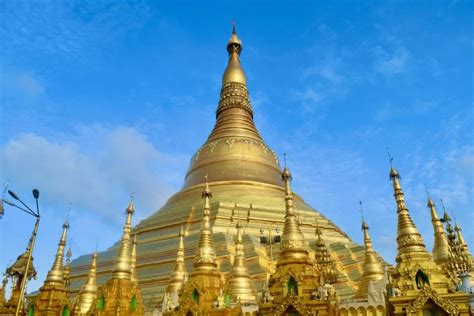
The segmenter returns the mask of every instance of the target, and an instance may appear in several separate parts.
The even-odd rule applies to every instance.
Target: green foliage
[[[30,306],[28,312],[28,316],[34,316],[35,312],[35,308],[33,304],[31,305]]]

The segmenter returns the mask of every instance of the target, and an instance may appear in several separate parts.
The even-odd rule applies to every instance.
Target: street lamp
[[[14,199],[20,202],[24,207],[22,207],[2,198],[2,202],[14,207],[36,218],[35,226],[29,241],[28,248],[27,262],[26,263],[24,276],[23,276],[20,288],[20,294],[18,300],[16,308],[15,316],[18,316],[21,306],[23,302],[24,292],[26,284],[26,280],[28,277],[28,273],[31,261],[32,254],[35,243],[37,233],[40,220],[39,205],[38,198],[39,200],[39,190],[35,189],[32,192],[36,202],[36,211],[34,211],[19,198],[17,194],[12,191],[8,190],[9,195]]]

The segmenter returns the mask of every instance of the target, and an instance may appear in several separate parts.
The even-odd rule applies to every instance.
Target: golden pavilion
[[[55,259],[47,278],[38,293],[29,294],[20,315],[317,315],[472,315],[474,308],[474,296],[471,284],[473,260],[458,224],[452,226],[448,215],[440,217],[432,200],[427,200],[434,230],[434,247],[432,253],[428,251],[407,207],[398,171],[392,165],[390,172],[398,218],[397,254],[395,267],[387,264],[373,248],[369,230],[370,219],[362,221],[364,245],[359,245],[319,211],[306,203],[291,187],[292,175],[288,166],[281,168],[279,158],[264,141],[256,128],[245,75],[240,60],[243,47],[234,27],[226,47],[229,57],[222,79],[222,85],[216,113],[216,123],[208,138],[192,157],[181,190],[169,198],[165,205],[133,227],[131,218],[135,212],[133,198],[126,209],[126,217],[121,240],[105,251],[79,257],[71,262],[63,263],[68,222],[64,225]],[[12,315],[12,302],[5,299],[5,281],[0,301],[0,315]]]

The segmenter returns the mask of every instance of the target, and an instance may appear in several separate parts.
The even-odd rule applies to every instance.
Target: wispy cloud
[[[376,61],[375,59],[374,64],[374,71],[387,76],[400,74],[407,71],[410,57],[410,52],[406,48],[402,46],[398,47],[392,52],[386,50],[379,46],[375,48]]]

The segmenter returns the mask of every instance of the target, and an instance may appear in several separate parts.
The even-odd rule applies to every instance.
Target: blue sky
[[[324,213],[357,241],[362,241],[357,201],[362,200],[376,249],[390,262],[395,261],[396,212],[388,172],[387,145],[391,149],[414,221],[424,236],[428,249],[432,247],[432,230],[426,203],[425,182],[441,213],[439,199],[443,198],[449,211],[453,210],[472,249],[474,215],[473,70],[473,3],[468,1],[308,2],[203,2],[198,5],[188,2],[177,3],[110,1],[3,1],[0,5],[1,68],[0,89],[0,180],[31,203],[30,191],[34,186],[41,190],[42,221],[34,256],[40,277],[29,285],[29,291],[41,285],[52,262],[62,223],[69,214],[73,257],[93,251],[98,237],[100,250],[108,247],[120,237],[124,211],[131,191],[136,192],[137,221],[150,215],[180,188],[191,156],[205,140],[213,125],[220,87],[220,80],[227,61],[225,46],[230,34],[232,20],[236,20],[238,33],[244,44],[241,60],[246,73],[257,125],[265,140],[281,156],[285,151],[294,174],[294,188],[307,202]],[[35,220],[8,208],[0,223],[0,270],[4,269],[25,247]]]

